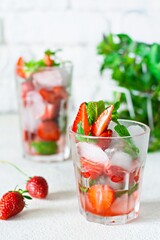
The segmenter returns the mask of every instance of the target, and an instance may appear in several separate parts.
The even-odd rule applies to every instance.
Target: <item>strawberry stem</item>
[[[0,160],[0,163],[2,163],[10,165],[20,172],[22,174],[28,178],[30,177],[18,167],[14,164],[8,161],[6,161]]]

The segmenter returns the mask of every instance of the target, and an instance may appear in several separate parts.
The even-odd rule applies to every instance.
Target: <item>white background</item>
[[[8,112],[17,110],[14,73],[14,66],[17,59],[20,55],[31,57],[35,56],[37,57],[42,55],[44,50],[48,48],[56,49],[61,48],[64,50],[62,56],[66,59],[72,60],[74,64],[73,89],[73,101],[77,103],[78,101],[87,100],[95,91],[97,85],[101,80],[99,74],[99,58],[96,54],[96,45],[102,38],[102,34],[107,33],[111,31],[116,33],[123,32],[129,33],[134,39],[144,41],[151,42],[160,40],[160,33],[159,29],[160,21],[159,13],[160,7],[160,0],[120,0],[122,1],[114,0],[0,0],[0,113]]]

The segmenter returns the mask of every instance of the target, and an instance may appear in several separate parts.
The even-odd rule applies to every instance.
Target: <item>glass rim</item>
[[[73,131],[71,126],[69,126],[69,133],[71,133],[73,135],[84,138],[89,139],[102,139],[106,140],[111,139],[130,139],[136,137],[142,136],[148,133],[150,133],[150,127],[147,125],[143,123],[137,121],[124,119],[118,119],[118,121],[129,122],[134,124],[143,126],[145,128],[143,133],[135,134],[131,136],[122,136],[124,137],[118,136],[106,137],[94,136],[90,136],[77,133]]]
[[[62,61],[59,66],[44,66],[39,68],[38,70],[39,70],[49,69],[47,70],[51,69],[61,68],[65,67],[65,68],[69,67],[71,70],[71,72],[73,68],[73,64],[72,61],[68,60],[69,61]],[[16,71],[18,69],[25,69],[25,66],[15,66]],[[37,70],[36,72],[38,72]]]

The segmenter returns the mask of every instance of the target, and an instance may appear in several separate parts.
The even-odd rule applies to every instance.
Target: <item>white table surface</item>
[[[17,115],[2,115],[0,118],[0,159],[9,161],[14,163],[27,172],[30,176],[37,175],[45,176],[49,184],[49,194],[47,200],[37,200],[27,201],[27,208],[18,215],[6,221],[0,221],[0,240],[85,240],[156,240],[160,240],[160,152],[148,155],[146,165],[144,176],[140,216],[138,219],[128,224],[124,225],[108,226],[87,222],[84,217],[80,215],[76,196],[75,187],[74,172],[71,160],[59,163],[46,164],[44,163],[36,163],[22,158],[22,154],[19,130],[19,124]],[[10,166],[0,163],[0,195],[2,196],[6,191],[14,189],[16,185],[21,188],[25,187],[26,178],[23,176]]]

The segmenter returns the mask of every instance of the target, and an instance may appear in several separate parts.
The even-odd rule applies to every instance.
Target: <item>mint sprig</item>
[[[121,197],[123,194],[128,194],[129,197],[133,192],[135,192],[137,189],[138,191],[139,183],[136,183],[136,184],[127,190],[117,191],[115,193],[115,198]]]
[[[117,132],[120,137],[126,137],[131,136],[127,128],[123,125],[119,123],[118,118],[119,117],[118,110],[120,106],[120,102],[116,102],[114,105],[114,109],[112,113],[112,121],[113,121],[117,124],[114,128],[116,132]],[[129,154],[133,157],[133,159],[137,158],[139,154],[139,149],[133,142],[131,138],[127,138],[123,140],[125,141],[124,151]]]
[[[61,49],[58,49],[54,51],[52,51],[49,49],[48,48],[45,52],[46,55],[51,56],[52,55],[56,55],[57,52],[62,51]]]
[[[90,102],[86,103],[88,118],[89,124],[91,125],[96,121],[99,116],[105,109],[105,104],[103,100],[101,100],[97,102]]]

